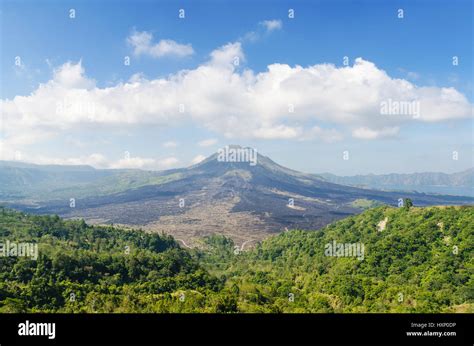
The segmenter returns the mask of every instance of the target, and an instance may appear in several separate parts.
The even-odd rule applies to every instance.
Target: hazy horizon
[[[7,160],[0,160],[0,162],[16,164],[35,165],[39,166],[76,167],[90,167],[97,170],[137,170],[158,172],[176,169],[184,169],[190,167],[195,164],[192,163],[185,165],[167,169],[139,168],[117,168],[97,167],[92,164],[83,163],[85,164],[71,163],[66,162],[64,163],[37,163],[33,161]],[[365,176],[370,175],[388,175],[392,174],[407,175],[428,173],[453,174],[465,172],[474,169],[474,166],[462,170],[450,172],[434,171],[416,171],[400,172],[378,173],[367,173],[347,175],[339,174],[333,172],[329,170],[325,171],[313,172],[300,171],[291,167],[284,165],[263,153],[262,155],[267,157],[276,163],[287,168],[295,170],[303,173],[314,174],[330,174],[342,177],[356,176],[361,175]],[[216,153],[211,153],[210,155],[205,157],[205,159],[209,158]],[[257,153],[261,154],[260,152]]]

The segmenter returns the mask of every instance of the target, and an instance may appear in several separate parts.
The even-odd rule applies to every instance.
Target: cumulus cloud
[[[53,82],[56,84],[68,89],[90,89],[95,87],[95,81],[84,76],[85,71],[82,65],[81,59],[77,64],[70,62],[64,64],[58,68],[54,70],[54,75]]]
[[[241,63],[246,58],[240,43],[229,43],[211,52],[209,60],[193,69],[180,71],[167,77],[149,80],[141,78],[103,88],[97,87],[94,81],[87,77],[81,63],[68,62],[55,70],[51,80],[41,85],[28,96],[18,96],[0,101],[4,117],[4,138],[2,143],[5,147],[18,136],[29,137],[41,132],[51,134],[66,133],[70,128],[78,129],[82,125],[107,127],[112,126],[148,125],[175,126],[182,124],[193,124],[228,138],[285,139],[321,139],[325,141],[339,140],[346,131],[360,139],[374,139],[396,135],[407,123],[439,122],[471,117],[473,107],[464,95],[452,88],[418,86],[406,80],[393,78],[373,63],[360,58],[356,59],[353,66],[337,67],[331,64],[320,64],[304,67],[277,63],[269,65],[267,70],[258,73],[234,63],[236,56]],[[381,105],[388,100],[392,102],[414,102],[420,107],[416,117],[381,112]],[[325,130],[317,125],[323,123],[327,125]],[[181,105],[184,112],[179,111]]]
[[[204,140],[198,142],[198,145],[201,147],[208,147],[214,145],[218,142],[217,139],[214,139],[213,138]]]
[[[153,44],[153,36],[151,33],[144,31],[140,32],[134,31],[127,39],[127,43],[133,48],[133,52],[135,56],[146,55],[156,58],[159,58],[165,56],[170,56],[185,57],[194,54],[194,51],[191,44],[181,44],[169,39],[163,39]]]
[[[282,21],[280,20],[265,20],[259,23],[259,24],[265,27],[266,31],[269,32],[276,30],[280,30],[282,27]]]
[[[210,60],[208,66],[211,66],[215,68],[224,67],[230,68],[231,71],[233,71],[235,66],[239,65],[241,61],[244,61],[245,57],[243,53],[240,41],[235,43],[229,43],[211,52],[210,56]]]

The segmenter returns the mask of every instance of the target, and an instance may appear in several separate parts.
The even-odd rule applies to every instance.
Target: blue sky
[[[471,1],[198,1],[1,1],[1,42],[2,157],[42,163],[86,163],[101,167],[136,167],[155,169],[186,166],[210,154],[223,145],[234,143],[256,147],[260,152],[289,167],[308,172],[330,172],[342,174],[436,171],[453,172],[472,167],[473,42]],[[405,114],[380,115],[381,104],[388,101],[421,103],[421,115]],[[72,113],[63,110],[72,105],[83,108]],[[182,114],[177,110],[181,99],[185,108]],[[58,101],[70,104],[58,111]],[[296,111],[281,110],[291,103]],[[185,18],[179,18],[179,9],[185,9]],[[294,18],[288,18],[288,9],[294,9]],[[124,64],[124,57],[130,57],[130,66]],[[350,160],[341,159],[347,149]],[[75,18],[70,18],[70,9],[75,9]],[[21,65],[15,65],[15,57],[20,57]],[[458,159],[453,161],[453,151],[458,152]],[[458,64],[453,66],[453,56],[457,56]],[[350,65],[342,64],[346,55]],[[403,9],[403,18],[399,18],[399,9]],[[239,56],[239,65],[231,64]],[[218,51],[219,58],[211,58]]]

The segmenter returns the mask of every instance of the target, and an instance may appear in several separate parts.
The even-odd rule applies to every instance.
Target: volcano
[[[405,192],[390,192],[358,188],[332,183],[317,175],[298,172],[282,166],[255,151],[247,155],[232,155],[232,151],[254,150],[237,146],[229,146],[225,155],[220,151],[197,164],[186,168],[151,173],[159,182],[135,184],[140,186],[102,195],[90,195],[75,199],[72,207],[69,197],[50,200],[44,197],[33,206],[20,203],[12,204],[16,208],[40,214],[57,214],[66,218],[82,218],[89,222],[99,224],[117,224],[134,228],[140,228],[153,232],[164,232],[172,235],[186,246],[197,246],[203,237],[214,234],[220,234],[230,237],[243,248],[249,246],[271,235],[291,229],[316,230],[336,220],[361,212],[360,202],[370,205],[384,204],[397,205],[400,199],[410,198],[415,206],[472,204],[474,198],[451,196],[433,195]],[[143,174],[130,173],[135,181],[143,178]],[[83,181],[76,190],[84,187]]]

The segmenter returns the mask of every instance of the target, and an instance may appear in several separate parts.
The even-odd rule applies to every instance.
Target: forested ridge
[[[0,244],[8,242],[32,242],[38,244],[39,254],[35,261],[27,257],[0,256],[0,312],[262,312],[461,312],[474,311],[474,206],[457,207],[399,208],[381,206],[342,220],[314,232],[292,230],[269,238],[248,251],[240,252],[230,239],[220,236],[207,237],[199,249],[182,249],[172,237],[168,236],[102,226],[91,226],[80,220],[64,220],[56,216],[30,215],[4,208],[0,209]],[[324,248],[335,242],[342,244],[363,244],[363,258],[328,256]]]

